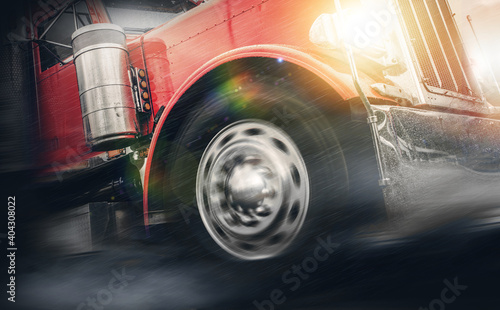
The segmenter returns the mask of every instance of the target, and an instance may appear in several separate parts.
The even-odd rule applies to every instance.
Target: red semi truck
[[[14,164],[7,160],[4,169],[31,170],[36,175],[31,185],[52,203],[63,200],[66,205],[96,201],[129,201],[141,206],[147,230],[159,224],[188,223],[206,246],[241,260],[269,259],[284,254],[321,232],[357,227],[374,229],[374,224],[393,223],[409,231],[474,213],[479,218],[495,212],[499,200],[500,162],[500,126],[498,110],[486,100],[474,72],[447,0],[346,1],[342,0],[287,1],[279,0],[142,1],[114,0],[46,1],[40,0],[22,21],[27,38],[10,37],[29,46],[23,54],[15,44],[3,53],[14,76],[13,84],[32,85],[32,92],[25,92],[17,108],[34,112],[19,134],[28,138],[30,147]]]

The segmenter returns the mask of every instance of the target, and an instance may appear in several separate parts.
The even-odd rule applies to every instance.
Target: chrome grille
[[[421,73],[425,82],[428,86],[458,93],[463,95],[476,96],[472,88],[474,78],[460,35],[454,22],[452,13],[446,0],[397,0],[402,13],[406,29],[411,40],[413,48],[417,58]]]

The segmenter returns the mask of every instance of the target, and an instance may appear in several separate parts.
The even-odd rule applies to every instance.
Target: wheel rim
[[[252,260],[274,257],[283,252],[295,238],[303,226],[309,204],[309,180],[305,163],[298,149],[290,137],[281,129],[270,123],[258,120],[247,120],[231,124],[220,131],[211,141],[202,156],[198,170],[196,184],[196,194],[198,207],[205,227],[215,242],[228,253],[241,259]]]

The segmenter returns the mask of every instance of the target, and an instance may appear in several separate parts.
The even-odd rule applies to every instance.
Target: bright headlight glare
[[[357,52],[365,54],[372,54],[373,57],[380,57],[387,45],[385,44],[393,30],[394,25],[397,18],[393,10],[384,5],[379,1],[374,1],[357,8],[350,8],[343,10],[342,16],[337,13],[331,14],[323,14],[318,17],[311,27],[309,36],[311,42],[320,47],[331,49],[336,49],[340,47],[342,41],[348,44]]]

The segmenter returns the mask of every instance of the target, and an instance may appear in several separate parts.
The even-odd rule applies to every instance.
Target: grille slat
[[[419,22],[430,50],[431,56],[434,61],[437,70],[440,76],[442,84],[441,87],[444,89],[452,91],[456,91],[455,85],[454,85],[451,74],[447,65],[445,57],[442,52],[439,41],[435,33],[431,20],[424,3],[422,0],[412,2],[413,4],[417,15],[417,19]]]
[[[463,76],[465,85],[463,87],[459,92],[465,94],[467,94],[478,97],[478,94],[474,93],[471,84],[473,84],[474,77],[469,59],[467,56],[464,45],[457,28],[454,22],[452,13],[446,1],[447,0],[437,0],[439,6],[444,19],[449,34],[451,38],[451,42],[455,48],[457,60],[462,66],[463,71],[464,75]]]
[[[424,80],[428,86],[430,86],[467,95],[473,95],[470,88],[470,81],[472,74],[461,39],[448,6],[446,0],[398,0],[408,34],[411,40]]]
[[[453,75],[456,85],[454,85],[455,91],[459,92],[463,92],[465,86],[467,86],[465,78],[459,61],[456,55],[453,44],[448,44],[452,42],[447,30],[447,26],[446,26],[437,3],[435,0],[426,0],[427,4],[430,12],[431,12],[431,17],[436,27],[439,40],[442,44],[442,49],[445,55],[448,60],[449,69]],[[465,87],[465,91],[468,89]]]
[[[420,67],[422,74],[426,79],[428,84],[435,87],[440,87],[440,83],[436,74],[433,67],[432,61],[427,51],[426,43],[420,33],[419,27],[414,15],[412,7],[409,0],[400,0],[399,2],[407,29],[413,44]]]

